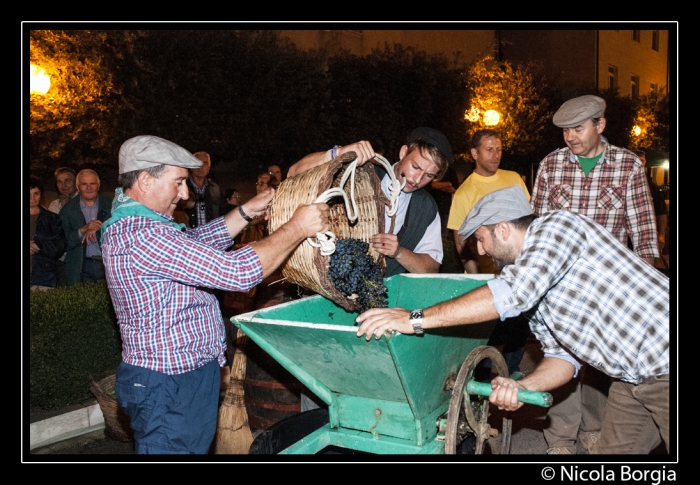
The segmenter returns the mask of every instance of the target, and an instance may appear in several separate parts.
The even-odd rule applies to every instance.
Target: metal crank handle
[[[547,392],[530,391],[522,389],[518,389],[518,401],[523,403],[536,405],[543,407],[550,407],[553,402],[552,395]],[[479,382],[471,379],[467,384],[466,391],[470,394],[478,395],[487,397],[491,395],[492,389],[490,383]]]

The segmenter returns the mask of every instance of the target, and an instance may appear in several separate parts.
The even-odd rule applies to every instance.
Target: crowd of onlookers
[[[52,288],[105,279],[100,246],[100,231],[103,222],[111,216],[112,201],[100,192],[100,177],[96,171],[88,169],[78,171],[66,166],[54,170],[54,180],[57,196],[45,208],[41,202],[45,200],[47,187],[37,176],[30,175],[30,290],[47,290]],[[240,192],[234,187],[223,190],[209,175],[211,164],[210,154],[197,151],[194,156],[202,161],[202,168],[192,169],[187,182],[189,197],[179,201],[173,215],[175,221],[189,227],[202,225],[238,207],[242,202]],[[283,173],[277,164],[268,166],[268,171],[259,175],[256,181],[256,194],[268,187],[277,188],[283,179]],[[264,218],[257,218],[243,234],[239,235],[234,246],[260,239],[267,234]]]

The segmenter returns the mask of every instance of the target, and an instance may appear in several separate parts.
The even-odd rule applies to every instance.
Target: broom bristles
[[[253,441],[252,434],[249,427],[247,412],[245,406],[243,382],[245,378],[246,364],[245,344],[247,341],[247,337],[239,328],[236,341],[236,350],[231,371],[231,376],[224,400],[219,409],[216,437],[215,454],[247,454]]]

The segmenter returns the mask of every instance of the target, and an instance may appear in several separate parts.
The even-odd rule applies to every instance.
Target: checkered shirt
[[[586,217],[566,211],[551,211],[534,221],[527,230],[520,253],[514,264],[505,266],[499,276],[488,282],[498,312],[502,319],[524,313],[530,321],[530,328],[541,343],[546,357],[562,358],[579,367],[579,359],[611,376],[637,385],[644,378],[669,373],[669,322],[670,316],[669,279],[611,236],[607,230]]]
[[[636,254],[643,258],[656,258],[660,256],[657,241],[657,232],[653,203],[642,164],[638,157],[630,151],[607,143],[602,158],[586,177],[575,155],[567,148],[560,149],[551,153],[541,161],[530,199],[531,205],[536,214],[542,215],[551,210],[568,210],[586,215],[610,231],[614,237],[626,245],[629,236]]]
[[[119,220],[106,229],[102,249],[108,286],[120,328],[123,346],[122,357],[124,362],[168,374],[179,374],[193,370],[217,358],[220,365],[224,365],[226,344],[224,324],[218,301],[208,288],[232,291],[246,291],[262,281],[262,267],[257,254],[249,247],[230,252],[225,251],[233,243],[223,218],[218,218],[206,225],[180,231],[171,225],[139,216],[131,216]]]

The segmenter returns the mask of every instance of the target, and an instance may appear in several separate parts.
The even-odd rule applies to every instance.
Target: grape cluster
[[[361,240],[350,238],[335,241],[335,251],[330,257],[330,263],[328,273],[337,290],[347,297],[357,297],[361,313],[371,308],[387,307],[388,303],[386,295],[387,289],[384,283],[379,266],[368,253],[369,244]]]

